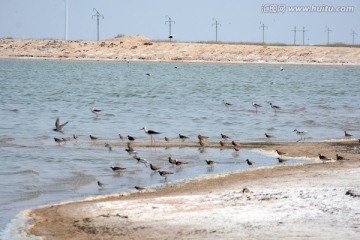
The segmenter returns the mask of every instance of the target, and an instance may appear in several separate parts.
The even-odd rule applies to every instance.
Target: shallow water
[[[0,210],[2,214],[0,221],[0,230],[4,228],[16,214],[22,210],[46,204],[132,190],[135,185],[147,187],[166,183],[164,179],[147,168],[143,164],[139,164],[120,147],[115,147],[110,153],[104,146],[94,146],[80,143],[88,140],[89,133],[97,136],[103,141],[120,141],[118,134],[135,136],[138,141],[149,141],[149,137],[140,129],[144,126],[162,133],[157,140],[162,141],[163,137],[176,137],[179,133],[190,136],[193,142],[198,134],[208,135],[211,141],[220,141],[220,133],[229,135],[235,141],[265,141],[264,132],[274,135],[273,141],[296,141],[300,138],[292,131],[296,129],[309,131],[305,139],[314,141],[334,139],[342,139],[345,129],[359,139],[360,112],[359,89],[360,67],[287,66],[281,73],[278,66],[255,65],[144,63],[45,61],[0,60],[1,101],[0,112],[0,162]],[[204,153],[197,148],[158,148],[154,150],[147,148],[138,148],[139,155],[173,173],[167,179],[167,183],[198,176],[248,169],[244,161],[248,158],[254,160],[257,166],[269,166],[277,164],[275,154],[262,152],[241,150],[238,156],[233,150],[206,148]],[[68,137],[75,133],[80,135],[79,144],[73,141],[59,146],[52,137]],[[69,121],[63,134],[52,131],[56,117],[60,117],[61,122]],[[190,164],[181,167],[171,167],[166,160],[169,154]],[[128,168],[123,174],[114,174],[110,168],[113,164]],[[205,165],[205,158],[213,159],[219,162],[213,169]],[[312,162],[308,159],[298,158],[289,160],[287,164]],[[269,105],[269,101],[282,108],[276,115]],[[93,107],[103,109],[98,118],[90,111]],[[257,114],[252,106],[253,100],[262,106]],[[108,184],[100,190],[96,184],[97,179]],[[228,110],[223,104],[222,100],[233,103]]]

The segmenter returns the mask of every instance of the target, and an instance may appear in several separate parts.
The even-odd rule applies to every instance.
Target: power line
[[[302,36],[302,45],[305,45],[305,31],[306,33],[305,27],[303,27],[302,32],[303,33]]]
[[[296,45],[296,32],[301,30],[297,30],[296,27],[295,25],[294,30],[290,30],[294,32],[294,45]]]
[[[327,32],[327,45],[329,45],[329,36],[331,31],[332,33],[332,31],[327,25],[326,28],[325,32]]]
[[[354,30],[351,32],[352,38],[352,45],[355,45],[355,35],[357,35],[357,34]]]
[[[218,26],[222,26],[221,25],[215,18],[212,19],[216,22],[211,25],[214,26],[215,24],[216,34],[216,41],[215,39],[216,43],[218,39]]]
[[[265,23],[260,22],[260,27],[258,28],[262,29],[262,42],[264,45],[265,41],[265,29],[269,28],[264,24]]]
[[[172,40],[173,36],[172,35],[171,28],[171,24],[174,23],[175,25],[175,21],[172,20],[171,17],[170,18],[167,14],[166,17],[167,18],[169,19],[166,21],[165,20],[165,24],[168,23],[169,25],[169,36],[168,37],[170,42]]]
[[[99,41],[99,20],[101,16],[104,20],[104,16],[99,13],[94,7],[93,10],[94,11],[96,11],[96,14],[94,15],[92,15],[92,20],[95,15],[97,18],[97,41]]]
[[[68,0],[66,0],[65,3],[65,40],[68,40]]]

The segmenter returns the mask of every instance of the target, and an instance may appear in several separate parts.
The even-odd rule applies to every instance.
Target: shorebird
[[[135,155],[138,153],[131,147],[129,147],[124,150],[127,151],[129,154],[130,155],[134,154]]]
[[[60,132],[60,133],[64,133],[63,129],[64,127],[68,122],[68,121],[62,124],[60,124],[60,121],[58,116],[55,122],[55,129],[53,129],[53,131]]]
[[[344,158],[344,157],[337,154],[336,155],[336,160],[341,162],[342,164],[344,161],[345,160],[349,160]]]
[[[238,146],[233,146],[233,148],[236,152],[240,151],[240,147]]]
[[[160,175],[161,176],[165,178],[165,182],[167,179],[167,175],[174,174],[172,172],[164,171],[158,171],[158,172]]]
[[[277,159],[279,163],[282,163],[287,161],[287,159],[282,158],[278,157]]]
[[[105,143],[105,145],[103,145],[109,149],[109,151],[112,151],[112,147],[109,143]]]
[[[297,132],[295,133],[301,137],[297,142],[301,141],[302,139],[304,143],[305,140],[305,137],[302,137],[307,134],[307,131],[299,131],[296,129],[295,128],[293,132]]]
[[[337,154],[336,155],[336,160],[345,160],[345,158]]]
[[[287,153],[280,151],[276,149],[277,150],[275,150],[278,155],[286,155]]]
[[[149,163],[146,159],[141,157],[133,156],[138,162],[139,163],[143,163],[147,168],[147,164],[149,164]]]
[[[98,138],[92,135],[89,135],[90,139],[93,140],[97,140]]]
[[[172,139],[173,138],[165,137],[164,136],[164,140],[167,142],[170,142]]]
[[[77,141],[79,137],[77,134],[73,134],[73,137],[75,141]]]
[[[259,108],[262,106],[254,102],[252,102],[253,107],[255,107],[256,113],[258,112],[258,108]]]
[[[244,187],[242,191],[242,193],[249,193],[251,191],[246,187]]]
[[[176,159],[172,159],[172,158],[170,155],[168,158],[168,162],[173,165],[176,164],[177,159],[176,161]]]
[[[350,137],[354,135],[347,133],[347,131],[344,131],[345,138],[346,137]]]
[[[103,188],[106,184],[99,181],[97,181],[98,186],[101,188]]]
[[[162,168],[157,166],[156,166],[152,164],[150,164],[150,169],[154,171],[156,171]]]
[[[179,161],[175,159],[175,164],[178,166],[185,165],[183,164],[188,164],[188,162],[185,162]]]
[[[152,131],[154,130],[149,130],[145,127],[144,127],[140,130],[144,130],[145,133],[151,136],[151,145],[152,147],[154,143],[154,145],[156,144],[155,139],[153,135],[161,134],[160,132]]]
[[[126,151],[131,155],[132,154],[136,155],[137,153],[131,145],[131,144],[129,141],[127,144],[128,149],[127,147],[125,150]]]
[[[184,142],[185,140],[189,138],[190,137],[184,136],[186,135],[179,134],[179,138]]]
[[[217,162],[213,160],[210,160],[206,159],[205,161],[207,164],[208,165],[212,167],[217,164]]]
[[[135,142],[135,137],[128,135],[127,137],[129,141],[133,142],[134,140]]]
[[[71,137],[65,137],[67,138],[62,138],[62,141],[66,143],[67,142],[71,140]]]
[[[98,114],[103,110],[96,109],[94,108],[92,108],[91,112],[95,114],[97,118],[99,115]]]
[[[223,102],[224,106],[228,109],[226,110],[229,110],[229,107],[233,104],[226,102],[224,99]]]
[[[251,161],[248,159],[246,159],[247,164],[250,166],[254,164],[256,163],[252,161]]]
[[[232,145],[235,146],[240,146],[240,143],[238,143],[234,141],[232,141]]]
[[[144,187],[136,186],[134,187],[135,189],[141,191],[146,189]]]
[[[225,140],[223,141],[225,141],[230,138],[230,137],[221,133],[221,138]]]
[[[274,111],[274,113],[278,112],[276,111],[282,109],[278,106],[274,105],[270,102],[269,103],[271,107]]]
[[[119,138],[123,141],[127,139],[127,137],[120,134],[119,133]]]
[[[62,138],[58,138],[54,137],[55,142],[59,144],[59,146],[61,142],[63,142]]]
[[[266,134],[264,134],[268,141],[270,141],[271,138],[274,137],[273,135],[265,133]]]
[[[198,137],[199,141],[205,141],[210,137],[203,135],[199,134]]]
[[[326,161],[330,161],[331,159],[319,153],[318,155],[320,160],[324,161],[322,162],[325,163]]]
[[[219,142],[222,147],[225,146],[225,142],[223,141],[221,141]]]
[[[109,167],[114,171],[114,172],[119,173],[127,169],[125,168],[114,166]]]

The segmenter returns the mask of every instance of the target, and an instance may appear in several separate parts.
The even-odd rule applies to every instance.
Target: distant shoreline
[[[0,59],[48,60],[92,61],[131,62],[160,62],[183,63],[210,63],[233,64],[299,65],[322,66],[360,66],[360,48],[325,46],[297,46],[247,45],[231,43],[200,43],[178,42],[165,42],[153,41],[145,37],[137,36],[126,36],[124,37],[101,41],[39,40],[0,39]]]

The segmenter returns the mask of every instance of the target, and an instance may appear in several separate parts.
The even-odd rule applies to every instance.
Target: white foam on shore
[[[0,235],[1,237],[5,236],[5,238],[0,238],[1,240],[10,239],[43,239],[38,237],[32,236],[29,235],[28,231],[32,226],[32,222],[34,219],[29,216],[33,209],[29,209],[18,214],[8,225],[4,233]],[[271,169],[279,166],[278,164],[273,166],[266,166],[258,167],[250,169],[233,171],[231,172],[208,175],[201,175],[195,178],[177,180],[170,183],[165,184],[158,184],[154,185],[147,189],[140,191],[140,193],[150,192],[156,192],[158,188],[169,187],[181,187],[182,185],[192,181],[201,181],[210,179],[214,179],[223,178],[229,176],[229,175],[247,171],[251,172],[260,169]],[[50,206],[59,206],[74,203],[83,203],[95,201],[108,200],[112,198],[125,197],[130,195],[139,193],[139,191],[135,190],[130,190],[127,192],[122,192],[114,194],[102,195],[98,196],[88,197],[82,200],[67,201],[63,201]],[[255,150],[251,150],[270,156],[277,156],[276,151]],[[319,162],[319,158],[297,157],[288,157],[288,159],[302,159],[312,161]],[[304,163],[300,163],[298,164],[290,164],[293,166],[304,165]],[[44,205],[35,208],[40,208],[49,207],[49,205]]]
[[[31,209],[29,209],[21,212],[7,224],[6,228],[1,232],[0,233],[0,239],[3,240],[9,240],[7,239],[16,240],[39,240],[43,239],[42,237],[38,237],[36,236],[30,235],[28,230],[32,227],[32,222],[33,224],[34,219],[30,217]]]

